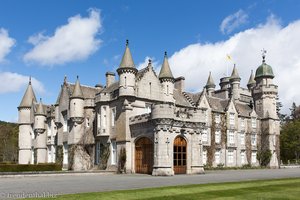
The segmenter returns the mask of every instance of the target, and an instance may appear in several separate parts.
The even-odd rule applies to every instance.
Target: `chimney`
[[[185,90],[184,86],[184,82],[185,78],[182,76],[181,76],[175,79],[175,87],[180,93],[184,92],[184,88]]]
[[[115,73],[113,72],[107,72],[106,75],[106,87],[108,87],[115,82]]]

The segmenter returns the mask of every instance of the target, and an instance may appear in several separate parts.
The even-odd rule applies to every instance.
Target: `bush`
[[[62,170],[62,166],[60,164],[52,163],[46,163],[44,164],[34,164],[36,165],[28,164],[0,164],[0,172],[18,172],[41,171],[60,171]]]
[[[261,166],[265,166],[265,167],[269,165],[272,155],[271,151],[268,149],[266,150],[258,151],[257,154],[257,159],[258,159]]]

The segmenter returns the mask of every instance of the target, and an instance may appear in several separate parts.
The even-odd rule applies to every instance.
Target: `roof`
[[[273,78],[275,77],[271,66],[265,63],[264,59],[263,62],[257,69],[255,75],[255,81],[258,78],[262,77],[266,77]]]
[[[35,113],[35,115],[46,115],[44,107],[44,104],[43,106],[41,99],[37,107],[37,109]]]
[[[72,98],[84,98],[83,93],[81,89],[81,88],[78,77],[77,78],[74,89],[72,93],[71,99]]]
[[[119,81],[113,83],[108,87],[104,88],[101,92],[102,93],[109,93],[114,91],[118,89],[119,87]]]
[[[255,85],[256,83],[255,78],[254,80],[253,70],[251,70],[251,74],[249,78],[247,86],[250,85],[248,86],[252,85]]]
[[[169,78],[174,79],[174,78],[169,65],[167,55],[165,51],[165,53],[164,59],[160,72],[159,77],[160,79],[165,78]]]
[[[179,91],[176,89],[174,89],[174,91],[173,95],[175,100],[175,104],[178,105],[183,106],[187,106],[191,107],[192,106],[190,102],[185,98],[184,94]]]
[[[241,116],[248,117],[251,115],[252,109],[248,104],[242,103],[235,103],[235,105],[237,109],[238,112]]]
[[[226,109],[228,105],[229,101],[229,99],[221,99],[209,96],[210,97],[207,97],[209,103],[212,110],[218,112],[224,112]]]
[[[206,85],[207,88],[215,88],[215,86],[216,86],[212,77],[211,72],[209,72],[209,75]]]
[[[122,58],[119,68],[119,69],[122,68],[135,68],[135,67],[132,57],[129,47],[128,41],[127,39],[126,44],[125,51]]]
[[[232,72],[232,73],[230,77],[230,79],[240,79],[240,77],[237,70],[236,66],[235,64]]]
[[[33,90],[31,83],[31,80],[30,80],[27,88],[21,102],[19,106],[19,108],[26,107],[31,107],[33,102],[36,102],[36,97]]]
[[[81,87],[81,93],[82,91],[83,98],[92,99],[90,98],[95,98],[95,94],[100,91],[99,90],[98,88],[97,88],[83,85],[79,86]],[[75,83],[75,85],[70,83],[68,83],[68,89],[71,94],[73,92],[76,85]]]

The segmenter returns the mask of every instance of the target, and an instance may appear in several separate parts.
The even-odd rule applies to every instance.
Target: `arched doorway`
[[[136,141],[135,148],[135,172],[137,173],[150,174],[152,173],[153,163],[153,145],[152,141],[149,138],[143,137]]]
[[[183,137],[179,136],[177,137],[176,137],[174,141],[173,152],[173,161],[174,173],[177,174],[185,174],[186,172],[186,164],[187,156],[186,158],[187,147],[187,143],[185,139]]]

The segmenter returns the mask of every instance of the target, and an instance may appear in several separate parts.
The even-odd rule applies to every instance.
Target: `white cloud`
[[[299,82],[300,68],[300,42],[299,38],[300,32],[300,20],[295,21],[282,28],[279,22],[274,16],[270,16],[265,24],[261,24],[256,27],[240,32],[231,37],[227,40],[214,43],[208,43],[202,44],[200,43],[192,44],[174,53],[169,60],[172,70],[174,75],[178,76],[182,75],[186,77],[186,84],[187,90],[193,91],[198,90],[202,90],[207,80],[209,71],[211,71],[216,84],[218,86],[219,80],[226,73],[226,69],[229,65],[229,73],[231,73],[233,63],[236,63],[240,75],[242,79],[241,84],[245,88],[249,78],[251,69],[255,71],[262,61],[261,55],[261,51],[264,47],[268,52],[266,58],[266,62],[272,66],[275,76],[274,81],[279,87],[279,97],[284,106],[283,111],[287,114],[293,101],[300,104]],[[226,61],[226,54],[232,55],[233,62]]]
[[[247,23],[248,15],[241,9],[235,13],[226,17],[222,22],[220,26],[220,29],[223,34],[228,34],[232,32],[233,30],[237,28],[243,24]]]
[[[3,62],[5,58],[6,55],[10,53],[11,49],[15,44],[16,43],[15,39],[14,39],[10,37],[9,38],[8,31],[6,29],[0,28],[0,62]]]
[[[19,91],[28,85],[29,77],[17,73],[7,72],[0,72],[0,94],[2,94],[12,92],[17,92]],[[41,82],[34,78],[31,78],[32,82],[32,85],[35,91],[39,93],[43,93],[45,92],[43,84]]]
[[[102,42],[96,37],[100,30],[102,26],[101,24],[100,13],[99,11],[94,9],[90,9],[88,17],[82,17],[78,15],[68,18],[68,24],[58,27],[55,31],[54,36],[47,36],[42,33],[39,33],[28,38],[28,42],[34,45],[33,49],[32,49],[24,55],[24,60],[27,62],[36,62],[42,65],[50,65],[50,66],[63,64],[67,62],[87,59],[86,58],[90,55],[94,53],[99,47]]]

